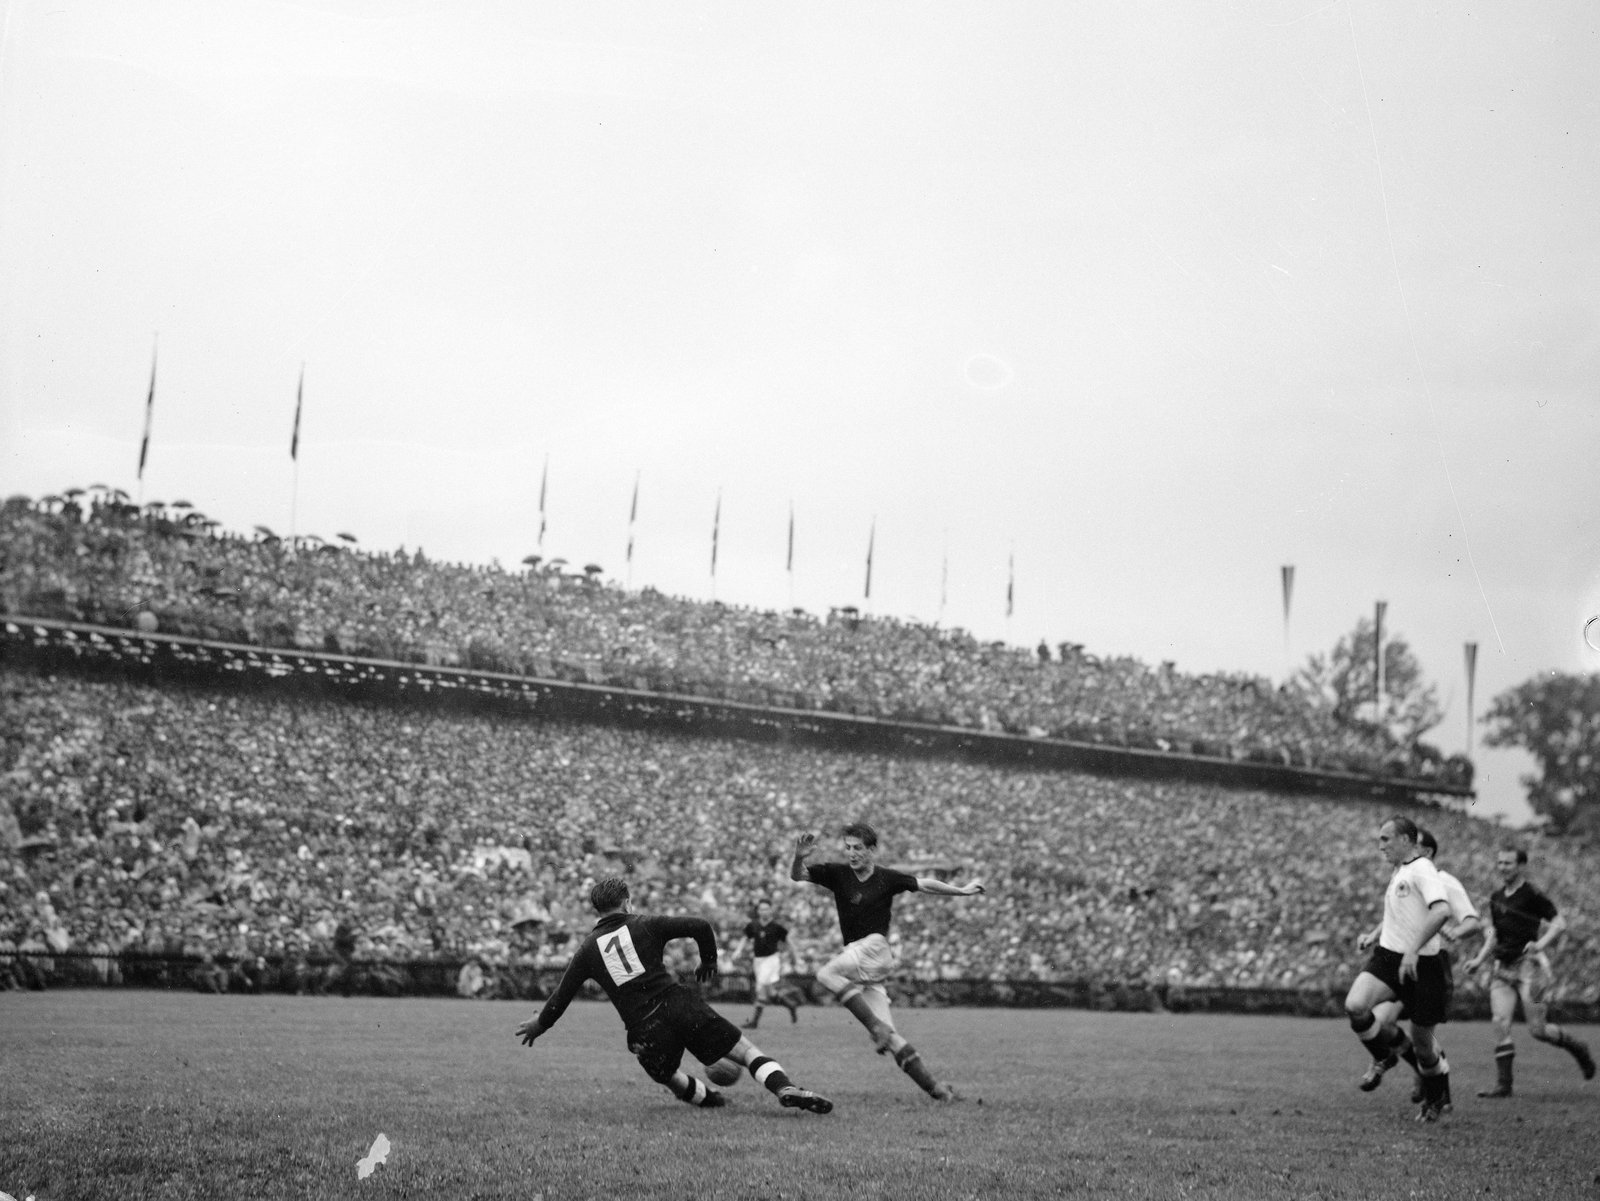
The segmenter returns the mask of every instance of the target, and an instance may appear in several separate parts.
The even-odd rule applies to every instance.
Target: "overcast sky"
[[[872,610],[962,625],[987,638],[1083,642],[1091,652],[1272,675],[1333,641],[1381,598],[1450,708],[1434,739],[1449,753],[1466,742],[1464,641],[1479,643],[1477,704],[1538,672],[1600,670],[1581,628],[1599,609],[1600,103],[1598,22],[1590,4],[1238,3],[551,6],[411,3],[101,4],[45,0],[6,7],[0,95],[0,492],[43,493],[101,481],[132,491],[155,335],[160,365],[145,499],[188,500],[232,526],[289,529],[295,475],[288,453],[297,376],[306,364],[297,529],[511,566],[536,547],[541,469],[550,462],[546,551],[626,579],[627,508],[641,480],[632,584],[709,598],[711,516],[722,493],[717,597],[767,608],[789,605],[785,528],[796,512],[795,604],[861,604],[868,534],[876,526]],[[1480,753],[1480,810],[1522,820],[1521,754]],[[1280,565],[1298,568],[1286,653]],[[1008,559],[1015,555],[1015,616],[1005,614]]]

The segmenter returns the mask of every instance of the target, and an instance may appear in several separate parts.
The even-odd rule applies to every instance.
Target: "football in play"
[[[742,1065],[731,1059],[726,1057],[706,1066],[705,1073],[708,1079],[713,1083],[722,1087],[730,1087],[738,1082],[743,1072]]]

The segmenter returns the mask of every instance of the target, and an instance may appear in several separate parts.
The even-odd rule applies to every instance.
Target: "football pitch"
[[[1288,1018],[998,1010],[902,1010],[899,1025],[938,1074],[959,1083],[971,1099],[945,1107],[926,1099],[839,1008],[804,1008],[798,1026],[771,1009],[753,1038],[800,1083],[836,1101],[828,1117],[784,1110],[746,1075],[723,1110],[692,1110],[646,1079],[624,1048],[620,1022],[608,1004],[578,1002],[535,1048],[522,1048],[511,1032],[536,1006],[501,1002],[227,996],[123,990],[0,994],[0,1190],[19,1198],[542,1198],[1001,1198],[1068,1195],[1116,1198],[1317,1198],[1600,1197],[1600,1079],[1585,1085],[1568,1056],[1519,1034],[1517,1097],[1483,1102],[1472,1095],[1493,1078],[1488,1024],[1448,1025],[1441,1031],[1454,1069],[1455,1112],[1433,1127],[1416,1124],[1403,1067],[1370,1096],[1354,1086],[1367,1061],[1344,1022]],[[364,1180],[356,1168],[381,1132],[391,1151]]]

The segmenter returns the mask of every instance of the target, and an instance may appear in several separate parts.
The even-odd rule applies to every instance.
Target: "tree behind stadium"
[[[1362,617],[1349,635],[1341,637],[1329,655],[1311,654],[1293,680],[1295,689],[1316,708],[1329,712],[1344,725],[1372,727],[1375,686],[1374,626],[1370,619]],[[1403,637],[1389,634],[1384,642],[1384,694],[1381,726],[1397,744],[1410,747],[1443,718],[1435,687],[1424,679],[1422,669]]]
[[[1490,747],[1521,746],[1539,761],[1541,776],[1522,776],[1521,781],[1528,790],[1528,802],[1535,813],[1548,817],[1554,832],[1600,834],[1600,672],[1589,676],[1558,674],[1538,676],[1496,697],[1482,721],[1491,727],[1483,742]]]

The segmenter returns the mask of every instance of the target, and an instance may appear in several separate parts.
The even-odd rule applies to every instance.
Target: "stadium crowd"
[[[884,831],[884,861],[916,871],[985,879],[988,896],[937,904],[901,899],[894,924],[902,971],[921,978],[1096,979],[1149,983],[1326,988],[1346,983],[1359,966],[1353,940],[1377,915],[1387,872],[1373,841],[1383,810],[1361,803],[770,744],[228,690],[167,688],[0,669],[0,949],[91,953],[111,972],[116,954],[190,954],[237,964],[216,970],[215,987],[249,987],[251,968],[306,972],[309,986],[330,987],[349,960],[473,959],[483,964],[559,965],[592,922],[582,900],[588,880],[625,871],[642,909],[708,915],[731,944],[758,895],[774,899],[802,962],[813,969],[837,946],[831,897],[786,879],[793,834],[865,817]],[[1556,957],[1556,998],[1600,996],[1600,898],[1594,873],[1554,839],[1534,848],[1534,875],[1559,902],[1572,927]],[[1414,811],[1442,841],[1441,861],[1481,900],[1494,885],[1493,856],[1505,837],[1492,825],[1440,809]]]
[[[110,491],[73,489],[37,502],[14,496],[0,507],[0,611],[273,646],[327,649],[358,655],[578,680],[792,707],[830,709],[891,718],[1470,785],[1471,763],[1420,743],[1405,747],[1374,726],[1344,723],[1295,692],[1243,674],[1190,675],[1127,658],[1100,658],[1069,642],[1032,651],[979,641],[964,631],[836,610],[824,620],[797,610],[786,615],[668,597],[648,587],[634,592],[602,581],[599,567],[568,573],[560,561],[516,571],[430,562],[421,552],[372,553],[318,539],[288,543],[260,526],[252,538],[215,532],[215,524],[184,504],[132,506]]]

